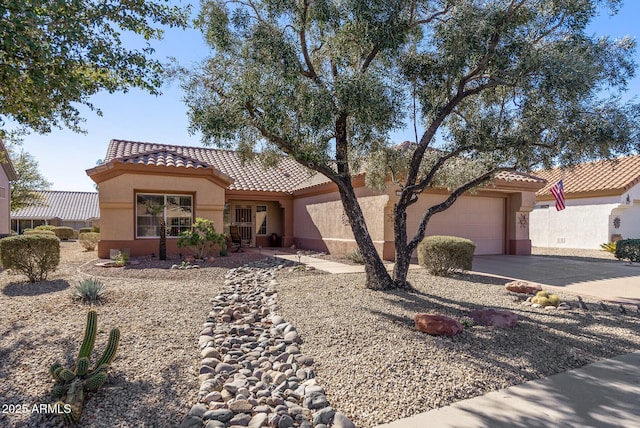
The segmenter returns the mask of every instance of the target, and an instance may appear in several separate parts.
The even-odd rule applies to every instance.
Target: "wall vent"
[[[565,237],[558,237],[557,239],[557,243],[563,243],[561,244],[565,243]]]

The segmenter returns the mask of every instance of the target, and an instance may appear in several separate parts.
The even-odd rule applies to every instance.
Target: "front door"
[[[252,206],[236,206],[235,211],[235,223],[238,227],[238,230],[242,240],[243,244],[247,246],[252,246],[252,237],[253,225]]]

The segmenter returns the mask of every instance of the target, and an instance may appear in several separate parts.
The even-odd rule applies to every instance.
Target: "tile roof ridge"
[[[62,190],[58,190],[43,189],[39,190],[36,190],[36,192],[47,193],[80,193],[93,194],[98,195],[98,192],[94,191],[80,191]]]
[[[234,153],[238,154],[236,150],[220,148],[218,147],[198,146],[182,145],[170,144],[153,142],[145,141],[138,141],[118,139],[110,139],[110,146],[112,143],[117,144],[122,143],[138,145],[146,145],[159,146],[166,149],[170,150],[177,149],[192,149],[201,150],[223,152]],[[146,152],[141,152],[137,154],[148,153]],[[148,152],[156,151],[153,149]]]

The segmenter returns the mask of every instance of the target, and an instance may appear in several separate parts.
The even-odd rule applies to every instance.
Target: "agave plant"
[[[616,252],[617,243],[615,242],[611,242],[609,243],[605,243],[600,245],[601,249],[610,253],[615,254]]]
[[[104,299],[105,294],[107,292],[105,284],[100,281],[96,279],[91,278],[89,279],[85,279],[79,282],[79,284],[74,288],[73,295],[74,299],[81,300],[85,302],[91,303],[95,303],[99,302]]]

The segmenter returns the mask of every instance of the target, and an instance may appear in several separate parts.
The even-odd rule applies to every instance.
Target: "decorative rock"
[[[248,425],[249,428],[260,428],[264,426],[265,426],[268,417],[266,413],[256,413],[251,419]]]
[[[203,416],[204,421],[209,419],[216,420],[222,422],[227,422],[232,419],[234,415],[233,411],[226,409],[219,409],[215,410],[210,410],[206,412]]]
[[[294,425],[294,421],[289,415],[285,414],[280,417],[280,419],[278,423],[278,428],[292,428]]]
[[[470,318],[472,318],[476,324],[484,326],[505,327],[516,327],[518,317],[515,313],[508,311],[501,311],[493,309],[481,309],[479,310],[475,310],[470,313]]]
[[[335,428],[356,428],[354,423],[343,414],[339,412],[336,412],[333,418],[333,423],[332,427]]]
[[[441,315],[434,315],[423,313],[418,313],[414,318],[415,328],[419,331],[433,335],[443,335],[452,336],[463,331],[463,326],[457,320]]]
[[[204,414],[208,409],[206,408],[208,407],[203,404],[198,404],[194,406],[193,406],[189,412],[189,415],[194,416],[196,416],[202,418]]]
[[[509,291],[516,293],[534,295],[538,292],[542,290],[541,286],[538,284],[531,283],[524,281],[512,281],[506,284],[505,283],[505,288]]]
[[[226,428],[226,424],[223,422],[216,420],[208,420],[205,426],[205,428]]]
[[[235,401],[230,401],[228,404],[228,408],[234,412],[235,413],[251,413],[253,408],[253,405],[246,400],[233,400]]]
[[[248,426],[249,423],[251,419],[251,415],[246,413],[241,413],[236,415],[228,422],[229,427],[230,426]]]
[[[328,425],[333,419],[336,412],[332,407],[326,407],[313,414],[313,422],[316,427],[320,424]]]
[[[310,409],[320,409],[328,406],[328,402],[325,395],[320,392],[312,392],[307,394],[304,398],[303,402],[303,406]]]

